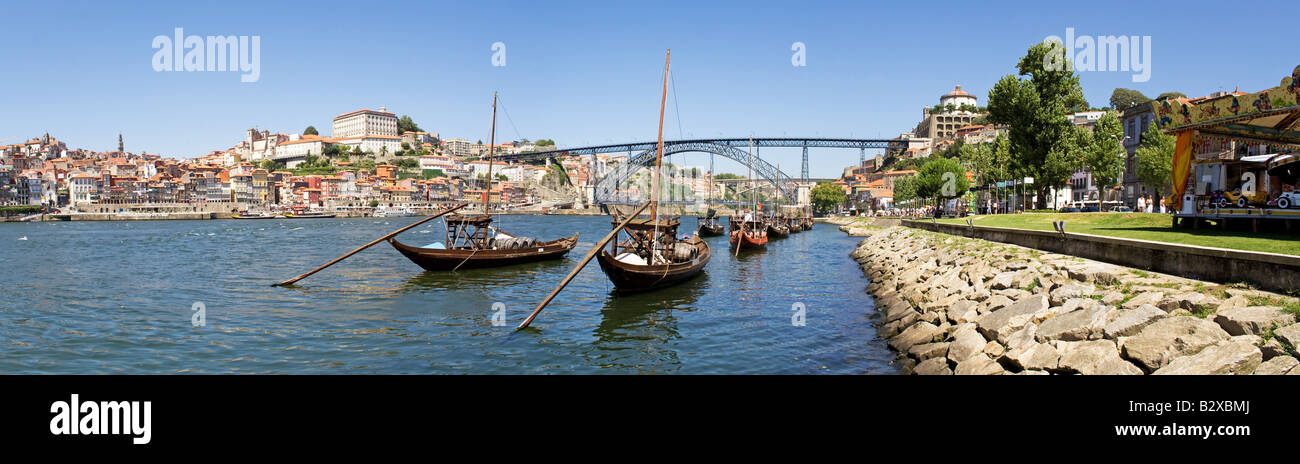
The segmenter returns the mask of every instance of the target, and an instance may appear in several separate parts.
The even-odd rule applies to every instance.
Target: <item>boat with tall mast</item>
[[[446,231],[445,242],[436,242],[422,247],[405,244],[392,237],[387,240],[395,249],[416,264],[429,271],[454,271],[462,269],[486,268],[561,258],[576,246],[578,234],[565,238],[542,242],[532,238],[514,235],[491,225],[491,199],[493,179],[492,174],[497,98],[494,92],[493,105],[493,116],[488,148],[486,188],[483,193],[482,212],[477,215],[450,214],[445,217]]]
[[[762,217],[760,212],[754,209],[754,194],[752,160],[753,142],[751,138],[750,143],[751,161],[749,165],[749,176],[750,185],[749,192],[750,204],[742,215],[734,215],[729,218],[729,244],[736,249],[737,254],[743,249],[753,249],[764,248],[768,241],[768,228]]]
[[[670,50],[666,55],[656,157],[649,217],[643,218],[634,213],[629,217],[624,217],[616,211],[614,222],[615,226],[608,249],[601,249],[596,257],[601,268],[619,293],[631,293],[648,291],[683,282],[699,274],[711,258],[710,248],[698,233],[685,237],[678,237],[679,217],[659,216],[660,189],[663,149],[663,120],[670,68]]]
[[[705,237],[719,236],[723,234],[726,229],[720,224],[718,215],[712,204],[713,196],[713,158],[710,154],[710,168],[708,174],[708,205],[705,216],[697,216],[698,232],[700,236]]]

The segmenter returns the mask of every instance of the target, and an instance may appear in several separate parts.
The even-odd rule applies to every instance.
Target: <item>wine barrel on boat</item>
[[[619,233],[616,240],[611,241],[608,249],[601,250],[597,257],[599,265],[619,293],[634,293],[658,289],[685,281],[699,274],[711,258],[710,249],[697,233],[684,238],[676,236],[680,223],[674,218],[637,218],[631,220]],[[616,219],[616,224],[622,221]]]

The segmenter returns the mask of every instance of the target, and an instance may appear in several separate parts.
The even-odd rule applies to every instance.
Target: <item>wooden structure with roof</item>
[[[1151,102],[1157,125],[1163,131],[1177,136],[1172,166],[1173,194],[1169,200],[1175,212],[1175,224],[1186,218],[1195,227],[1207,218],[1225,226],[1231,219],[1300,219],[1300,210],[1290,210],[1300,205],[1288,199],[1290,192],[1300,190],[1300,178],[1296,178],[1289,154],[1300,153],[1300,65],[1277,86],[1254,93],[1233,92],[1206,98],[1189,99],[1185,98],[1165,99]],[[1240,201],[1239,197],[1255,198],[1253,188],[1258,188],[1260,201]],[[1207,169],[1218,169],[1219,175],[1206,175]],[[1224,194],[1235,201],[1223,201]],[[1239,143],[1248,149],[1237,148]]]

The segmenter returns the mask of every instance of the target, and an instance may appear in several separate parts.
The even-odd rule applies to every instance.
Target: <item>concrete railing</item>
[[[1125,266],[1195,279],[1227,283],[1242,281],[1257,285],[1262,289],[1284,292],[1300,289],[1300,256],[1187,245],[1076,233],[979,226],[923,221],[905,220],[903,226],[1011,244]]]

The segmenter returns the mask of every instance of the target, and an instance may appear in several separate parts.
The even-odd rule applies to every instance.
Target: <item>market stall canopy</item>
[[[1197,129],[1201,134],[1231,138],[1289,144],[1300,144],[1300,66],[1296,66],[1291,76],[1283,78],[1279,86],[1251,94],[1238,92],[1213,98],[1189,99],[1185,98],[1165,99],[1151,102],[1160,129],[1167,132],[1182,132]]]

